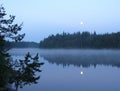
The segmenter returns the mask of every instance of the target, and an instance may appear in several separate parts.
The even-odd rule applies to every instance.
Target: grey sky
[[[88,31],[92,32],[96,31],[98,33],[115,32],[120,31],[120,0],[1,0],[1,4],[5,7],[8,14],[11,14],[16,16],[16,22],[19,23],[23,22],[24,24],[22,31],[26,33],[26,36],[24,40],[30,41],[34,41],[38,42],[44,38],[51,34],[61,33],[64,32],[62,31],[71,33],[79,31]],[[83,22],[83,24],[80,23]]]

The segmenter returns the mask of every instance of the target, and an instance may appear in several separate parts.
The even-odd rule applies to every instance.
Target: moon
[[[83,71],[81,71],[80,74],[83,75]]]
[[[80,25],[83,25],[83,22],[81,20]]]

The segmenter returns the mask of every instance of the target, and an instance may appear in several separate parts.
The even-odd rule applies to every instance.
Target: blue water
[[[20,91],[120,91],[120,85],[119,87],[120,81],[120,50],[88,50],[68,49],[45,49],[14,49],[10,50],[10,52],[11,56],[12,55],[14,59],[19,59],[23,58],[25,54],[29,51],[32,55],[36,55],[34,54],[39,53],[40,57],[40,61],[46,63],[41,67],[42,71],[41,73],[38,73],[36,74],[41,76],[41,77],[37,84],[29,86],[25,86],[22,90],[21,88]]]

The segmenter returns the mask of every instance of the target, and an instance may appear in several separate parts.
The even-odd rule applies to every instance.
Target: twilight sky
[[[22,22],[24,23],[22,31],[24,33],[26,33],[24,40],[30,41],[34,41],[38,42],[43,39],[49,35],[58,33],[67,32],[71,33],[81,31],[88,31],[92,32],[96,31],[98,33],[103,33],[110,32],[108,33],[120,31],[120,0],[1,0],[1,5],[2,3],[6,10],[8,15],[11,14],[16,16],[16,20],[15,22],[19,24]]]

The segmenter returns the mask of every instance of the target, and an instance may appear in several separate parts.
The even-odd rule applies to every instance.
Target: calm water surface
[[[34,54],[39,53],[40,57],[40,61],[45,63],[42,67],[41,66],[42,72],[37,74],[41,76],[41,77],[38,84],[29,86],[25,86],[22,90],[21,88],[20,91],[120,91],[120,50],[87,50],[67,49],[13,49],[11,50],[10,51],[11,56],[12,55],[14,59],[19,59],[24,58],[25,54],[29,51],[32,55],[36,55]]]

